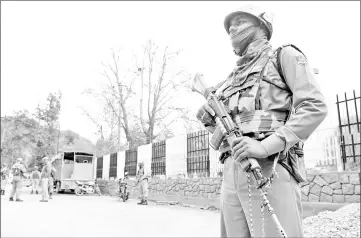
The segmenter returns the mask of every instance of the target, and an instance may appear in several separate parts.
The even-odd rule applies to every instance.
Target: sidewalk
[[[162,204],[177,205],[196,208],[208,210],[220,210],[220,203],[219,199],[213,199],[191,198],[183,197],[179,196],[163,195],[151,195],[148,200],[151,202],[154,202],[158,204]],[[303,212],[303,219],[307,217],[314,216],[318,214],[323,211],[335,211],[349,203],[335,203],[313,202],[302,202]]]

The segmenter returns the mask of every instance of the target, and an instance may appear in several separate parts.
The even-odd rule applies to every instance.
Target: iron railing
[[[195,132],[187,134],[187,172],[190,177],[195,173],[199,176],[208,177],[210,173],[209,147],[209,133],[205,129],[201,131]]]
[[[96,174],[96,178],[102,178],[103,170],[103,157],[98,157],[97,160],[97,167]]]
[[[117,176],[117,153],[114,153],[110,155],[110,161],[109,174],[109,178],[116,178]]]
[[[340,142],[341,156],[343,164],[343,169],[346,170],[350,164],[355,163],[360,163],[360,126],[361,122],[359,114],[360,112],[360,96],[356,97],[355,90],[353,90],[353,98],[347,99],[346,93],[344,93],[345,99],[340,102],[337,94],[336,96],[337,100],[336,104],[337,106],[339,126],[340,136]]]
[[[137,168],[137,148],[133,149],[126,150],[125,157],[125,165],[124,172],[128,172],[128,176],[136,176]]]
[[[163,141],[157,142],[152,144],[152,155],[151,166],[152,176],[157,175],[166,175],[166,142],[164,139]]]

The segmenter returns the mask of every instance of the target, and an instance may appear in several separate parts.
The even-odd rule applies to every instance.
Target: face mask
[[[257,27],[253,26],[250,26],[241,31],[235,36],[232,39],[231,37],[231,42],[234,49],[234,51],[237,55],[241,56],[247,48],[250,43],[254,40],[254,37],[256,33]]]

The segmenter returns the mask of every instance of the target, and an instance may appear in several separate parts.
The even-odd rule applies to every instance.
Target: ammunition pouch
[[[290,174],[298,183],[306,182],[307,180],[306,170],[304,160],[304,155],[302,146],[298,143],[293,146],[279,162]]]

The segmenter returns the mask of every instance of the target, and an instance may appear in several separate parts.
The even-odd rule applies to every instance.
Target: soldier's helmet
[[[259,20],[261,24],[265,26],[265,28],[267,31],[267,36],[268,40],[270,40],[272,36],[273,30],[273,15],[270,13],[268,13],[257,7],[252,5],[245,5],[232,12],[225,17],[224,24],[225,29],[228,35],[229,33],[230,21],[231,21],[233,17],[239,14],[245,14],[253,17]]]

